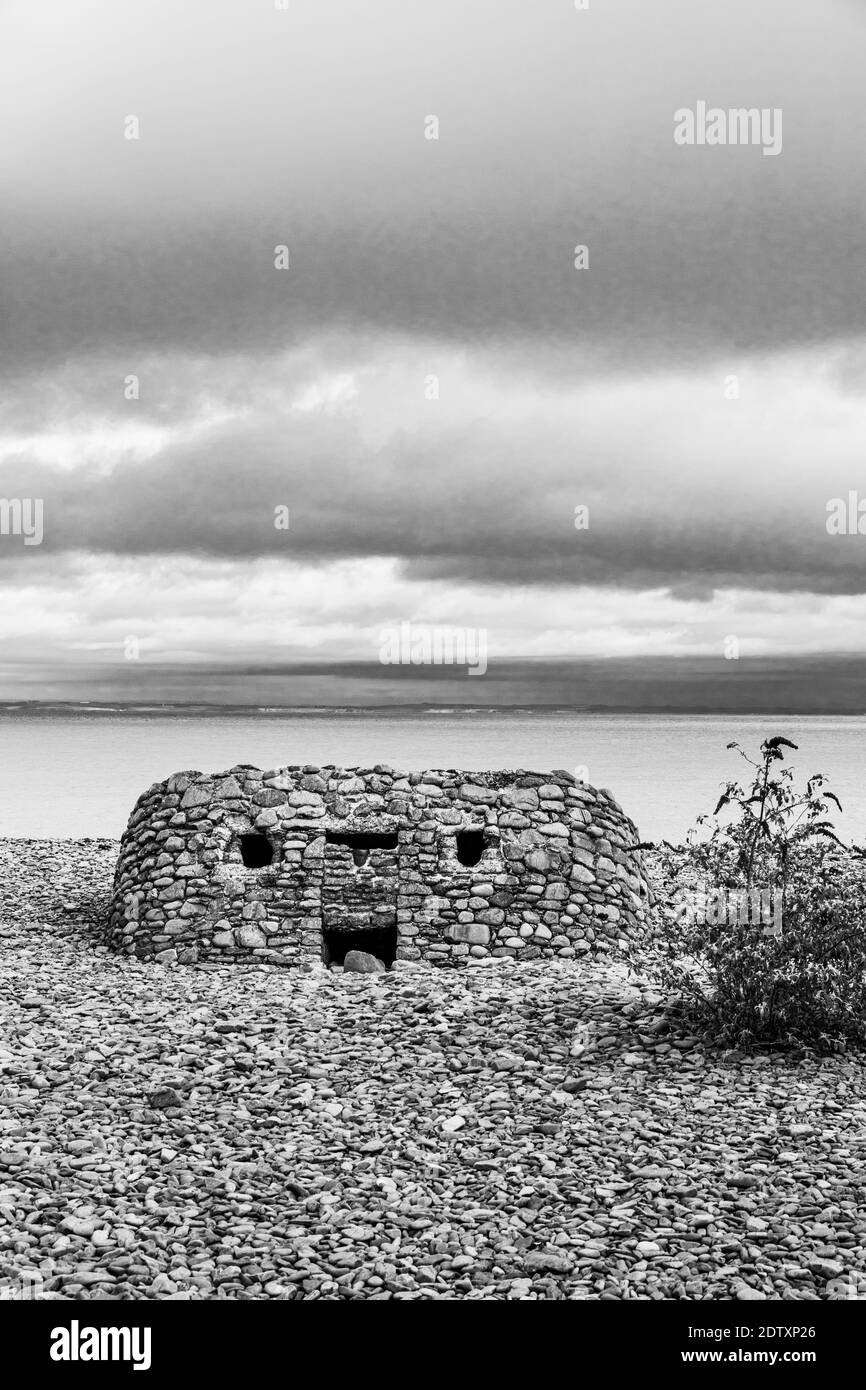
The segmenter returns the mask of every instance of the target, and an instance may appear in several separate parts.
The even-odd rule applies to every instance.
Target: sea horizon
[[[85,714],[118,713],[129,715],[157,713],[183,717],[225,716],[229,714],[312,717],[410,717],[417,714],[468,716],[531,716],[535,714],[577,714],[588,717],[664,717],[715,718],[731,715],[740,718],[825,718],[866,719],[866,710],[803,712],[797,709],[733,710],[727,707],[699,710],[682,707],[547,705],[429,705],[425,704],[321,705],[275,705],[200,703],[102,703],[81,701],[55,702],[45,701],[0,703],[0,714]]]
[[[446,664],[392,666],[375,661],[339,660],[227,663],[158,660],[154,658],[120,661],[108,653],[100,662],[73,663],[62,671],[50,665],[37,674],[7,666],[0,679],[0,715],[119,711],[130,714],[159,712],[204,717],[225,712],[309,716],[337,713],[350,717],[446,712],[495,714],[501,710],[531,718],[554,712],[594,715],[695,715],[780,718],[806,716],[866,717],[866,659],[863,655],[806,653],[769,656],[632,656],[495,660],[476,679],[465,669]]]

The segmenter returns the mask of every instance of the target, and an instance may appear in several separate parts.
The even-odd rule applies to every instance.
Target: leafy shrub
[[[691,880],[662,918],[655,975],[675,993],[686,1016],[720,1042],[742,1047],[755,1043],[810,1046],[827,1051],[866,1041],[866,880],[862,854],[845,849],[828,817],[829,803],[842,807],[819,773],[798,792],[792,771],[784,765],[784,750],[797,746],[780,736],[764,741],[757,762],[732,743],[753,770],[751,785],[729,781],[712,815],[700,817],[680,864],[680,881]]]

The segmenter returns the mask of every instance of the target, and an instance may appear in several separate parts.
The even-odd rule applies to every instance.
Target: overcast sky
[[[490,658],[670,655],[719,656],[733,634],[742,654],[866,652],[866,535],[827,535],[827,501],[857,491],[866,504],[866,101],[862,79],[866,6],[854,0],[591,0],[587,12],[564,0],[290,0],[284,12],[266,0],[7,0],[0,8],[0,248],[0,498],[43,498],[43,544],[0,534],[0,697],[33,696],[50,671],[123,663],[126,638],[137,638],[141,664],[376,660],[383,627],[406,621],[486,630]],[[781,109],[783,148],[677,146],[673,112],[698,104]],[[574,268],[575,245],[588,246],[589,268]],[[278,506],[290,508],[289,530],[274,527]],[[274,268],[278,245],[289,247],[289,269]],[[588,529],[575,530],[575,507],[588,507]],[[124,381],[135,374],[140,398],[125,399]]]

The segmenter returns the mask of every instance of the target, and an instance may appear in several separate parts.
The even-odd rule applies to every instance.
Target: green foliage
[[[809,778],[802,793],[796,790],[793,771],[784,765],[784,748],[796,749],[797,745],[780,735],[762,742],[760,760],[751,759],[737,742],[729,743],[754,771],[750,787],[735,780],[728,781],[712,815],[698,817],[698,829],[711,828],[710,837],[702,839],[692,831],[690,846],[695,864],[710,872],[719,886],[752,888],[756,884],[773,886],[784,891],[799,850],[816,843],[842,845],[828,816],[830,801],[842,810],[836,795],[825,789],[825,777],[818,773]],[[721,811],[732,812],[722,820],[718,819]]]
[[[843,808],[818,773],[798,791],[792,770],[784,765],[785,749],[797,748],[789,739],[774,737],[763,742],[758,761],[749,757],[738,744],[732,744],[753,770],[751,783],[728,782],[711,816],[700,816],[680,868],[692,887],[679,893],[673,909],[663,916],[657,977],[676,994],[683,1012],[717,1040],[737,1047],[755,1044],[806,1045],[827,1051],[866,1042],[866,882],[861,855],[844,847],[829,817],[830,803]],[[742,904],[764,904],[764,920],[747,920]],[[772,918],[765,909],[772,902]]]

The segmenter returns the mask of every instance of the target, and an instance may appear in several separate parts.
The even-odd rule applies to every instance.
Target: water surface
[[[386,712],[195,715],[93,711],[61,714],[5,713],[0,717],[0,835],[44,837],[120,836],[136,798],[151,784],[178,770],[218,771],[240,762],[269,768],[286,762],[369,766],[380,761],[404,769],[451,767],[480,770],[502,768],[585,770],[588,781],[610,789],[647,839],[681,840],[699,812],[711,809],[720,784],[737,769],[739,759],[724,746],[735,738],[754,751],[764,736],[782,732],[801,746],[791,757],[801,772],[827,771],[843,803],[846,837],[866,842],[866,719],[817,717],[799,718],[627,715],[614,716],[564,712]]]

